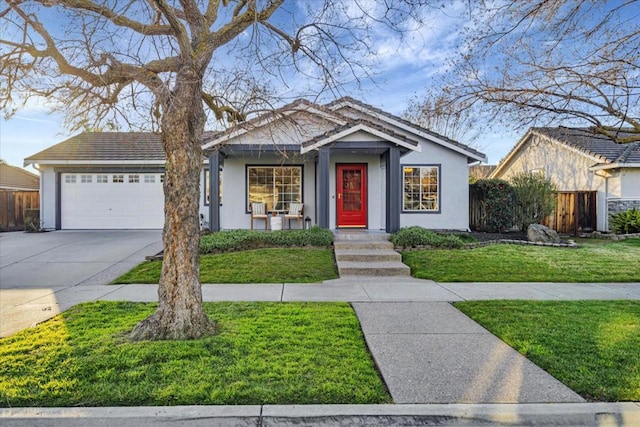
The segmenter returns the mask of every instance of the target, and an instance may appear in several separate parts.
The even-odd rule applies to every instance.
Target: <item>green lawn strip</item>
[[[588,400],[597,401],[640,401],[640,301],[471,301],[455,303],[456,307],[468,315],[532,361]]]
[[[332,251],[328,249],[306,248],[269,248],[200,256],[200,279],[202,283],[315,283],[320,282],[338,277]],[[143,263],[117,279],[112,283],[119,284],[144,283],[158,283],[162,264],[161,260]]]
[[[469,250],[426,250],[403,253],[403,261],[410,266],[414,277],[444,282],[631,282],[640,281],[640,239],[630,239],[625,241],[602,243],[582,243],[578,249],[512,245],[495,245]]]
[[[126,302],[98,302],[79,305],[39,326],[0,340],[0,407],[36,406],[117,406],[158,405],[287,404],[368,404],[391,403],[391,399],[366,348],[358,320],[349,304],[339,303],[205,303],[206,313],[220,325],[220,333],[212,337],[190,341],[130,342],[125,336],[138,322],[153,312],[156,305]]]

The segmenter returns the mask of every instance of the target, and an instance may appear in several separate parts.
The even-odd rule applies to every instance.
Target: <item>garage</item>
[[[60,179],[60,225],[62,229],[162,229],[164,222],[164,198],[162,184],[163,174],[159,173],[120,172],[116,173],[91,172],[81,173],[62,173]]]

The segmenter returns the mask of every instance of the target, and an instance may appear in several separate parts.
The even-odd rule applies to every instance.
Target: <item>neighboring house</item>
[[[554,127],[552,128],[531,128],[500,163],[491,175],[491,178],[507,179],[515,173],[524,171],[542,173],[556,185],[559,191],[569,192],[596,191],[597,230],[608,231],[608,215],[635,207],[640,208],[640,142],[625,144],[618,144],[606,136],[597,134],[587,128],[576,128]]]
[[[468,229],[468,164],[486,160],[484,154],[385,112],[350,98],[342,98],[325,106],[300,100],[223,132],[205,134],[203,140],[205,158],[201,184],[201,215],[206,226],[213,230],[251,228],[250,202],[264,202],[268,211],[286,212],[291,202],[304,202],[304,216],[324,228],[359,228],[394,231],[404,226],[417,225],[434,229]],[[38,164],[41,171],[43,200],[42,215],[45,229],[112,228],[161,228],[163,224],[163,204],[162,183],[165,159],[159,135],[148,133],[83,133],[25,159],[25,164]]]
[[[18,167],[10,165],[0,160],[0,190],[27,191],[39,191],[39,178],[37,175]]]

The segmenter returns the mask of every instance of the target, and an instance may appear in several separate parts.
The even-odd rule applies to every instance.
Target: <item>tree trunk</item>
[[[166,168],[164,185],[165,205],[165,221],[163,233],[164,257],[159,286],[159,306],[155,313],[138,324],[130,336],[135,340],[172,340],[193,339],[214,333],[215,327],[203,311],[201,286],[199,280],[199,218],[200,176],[203,160],[201,147],[205,121],[205,115],[202,104],[202,76],[190,68],[178,73],[173,91],[162,100],[162,139],[166,157]]]

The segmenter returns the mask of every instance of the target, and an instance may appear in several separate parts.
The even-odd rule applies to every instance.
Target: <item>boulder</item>
[[[543,225],[539,224],[530,224],[527,230],[527,236],[528,240],[532,242],[555,243],[561,243],[561,240],[557,232]]]

